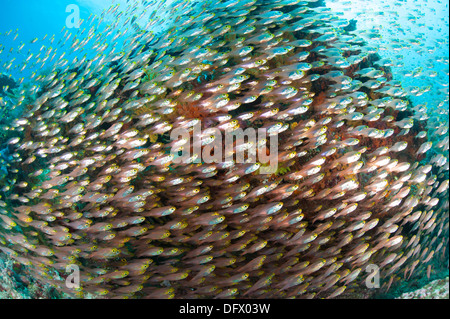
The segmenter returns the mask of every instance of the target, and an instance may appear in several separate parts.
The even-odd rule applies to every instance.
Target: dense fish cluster
[[[0,250],[29,269],[34,277],[78,297],[88,293],[106,297],[187,298],[287,298],[336,297],[351,289],[365,287],[366,265],[378,265],[384,287],[427,270],[432,261],[448,257],[448,126],[443,125],[428,129],[425,107],[411,104],[406,90],[392,78],[389,65],[364,38],[356,34],[349,23],[315,1],[285,0],[228,0],[198,8],[187,1],[178,1],[173,7],[179,14],[173,27],[159,37],[134,25],[122,51],[103,54],[102,34],[96,33],[95,16],[88,20],[87,36],[73,41],[73,49],[91,46],[99,52],[93,59],[55,60],[51,71],[33,75],[33,84],[21,86],[19,95],[1,103],[23,109],[23,114],[2,129],[10,133],[1,155],[9,163],[0,198]],[[193,143],[199,138],[202,150],[214,143],[213,128],[223,132],[249,128],[263,128],[278,138],[278,170],[272,174],[260,174],[261,163],[198,162],[194,153],[187,163],[175,163],[171,149],[183,150],[188,141],[172,141],[169,133],[178,128],[189,130]],[[79,266],[82,286],[78,289],[66,288],[67,265]],[[242,141],[231,149],[235,154],[243,148],[268,155],[269,147]],[[117,39],[123,34],[112,26],[105,32]],[[194,136],[194,125],[201,124],[202,136]],[[117,14],[115,5],[107,13]],[[54,52],[48,52],[42,59],[48,59]],[[427,158],[431,148],[435,155]]]

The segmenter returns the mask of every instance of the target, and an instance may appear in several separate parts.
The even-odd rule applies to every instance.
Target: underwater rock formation
[[[18,85],[15,80],[11,77],[3,74],[0,74],[0,96],[4,96],[8,90],[14,89],[18,87]]]
[[[414,291],[405,293],[401,295],[398,299],[449,299],[449,281],[448,277],[444,279],[433,280],[434,281],[421,288]]]
[[[12,260],[6,256],[2,255],[0,259],[0,299],[47,299],[66,298],[70,298],[70,296],[59,293],[56,289],[49,285],[35,279],[28,273],[25,266]]]
[[[0,192],[0,250],[25,268],[35,278],[75,297],[90,294],[112,298],[134,297],[155,298],[238,298],[336,297],[350,289],[365,287],[366,265],[378,265],[382,275],[385,289],[403,277],[407,278],[448,257],[448,162],[440,158],[430,164],[420,162],[431,146],[422,133],[427,121],[408,101],[402,88],[393,82],[387,65],[363,39],[345,30],[350,23],[311,1],[266,1],[244,0],[218,3],[193,16],[193,8],[180,7],[185,13],[171,30],[159,38],[146,32],[128,39],[126,52],[99,56],[94,60],[81,59],[61,67],[58,63],[50,73],[36,77],[37,87],[23,89],[25,112],[9,126],[14,135],[5,142],[14,149],[7,184]],[[211,147],[220,132],[264,128],[278,138],[278,169],[273,174],[260,174],[261,163],[195,162],[195,153],[187,163],[177,163],[171,151],[176,147],[182,152],[190,140],[195,141],[195,124],[202,125],[201,150]],[[81,289],[68,288],[65,284],[68,264],[80,267]],[[238,145],[267,155],[269,147],[244,141],[231,149],[236,154]],[[190,138],[179,145],[169,135],[177,128],[187,129]],[[448,140],[435,148],[448,149]]]

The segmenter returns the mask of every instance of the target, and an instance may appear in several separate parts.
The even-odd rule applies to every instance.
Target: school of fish
[[[359,35],[348,22],[315,0],[231,0],[193,5],[191,1],[179,0],[169,8],[178,17],[168,31],[159,35],[131,25],[137,14],[137,1],[121,14],[115,4],[103,14],[123,18],[130,27],[124,32],[117,21],[100,34],[96,30],[103,18],[93,15],[83,25],[78,37],[70,39],[73,51],[91,47],[96,57],[68,60],[51,48],[43,47],[39,57],[30,55],[20,69],[36,69],[14,97],[0,99],[1,108],[23,109],[22,115],[1,127],[9,135],[2,148],[2,166],[7,167],[0,192],[0,251],[26,267],[34,277],[76,297],[91,295],[111,298],[334,298],[365,286],[367,264],[379,266],[384,288],[430,270],[431,261],[448,259],[448,147],[448,124],[430,116],[425,105],[412,105],[408,96],[424,94],[427,88],[405,88],[392,77],[390,68],[396,61],[381,59],[376,48],[367,44],[367,37],[377,38],[376,32]],[[192,140],[196,123],[202,124],[201,148],[207,147],[213,142],[208,129],[218,128],[221,132],[262,127],[278,137],[278,171],[273,174],[259,174],[260,163],[195,163],[195,153],[188,163],[175,163],[171,148],[183,148],[187,141],[171,141],[170,132],[178,127],[190,130]],[[65,287],[67,265],[79,265],[82,285],[78,290]],[[107,36],[124,39],[124,50],[111,50],[114,42],[102,42]],[[269,150],[249,142],[238,145],[265,153]],[[153,16],[148,27],[162,22]],[[441,101],[448,106],[448,88]],[[45,64],[50,70],[37,72]],[[155,3],[139,1],[147,7]]]

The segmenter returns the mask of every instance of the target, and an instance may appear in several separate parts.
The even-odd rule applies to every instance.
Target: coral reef
[[[396,299],[449,299],[449,278],[447,277],[443,279],[438,279],[433,281],[421,288],[410,292],[404,293]]]
[[[18,263],[4,254],[0,252],[0,299],[50,299],[71,298],[71,296],[60,292],[49,284],[45,284],[40,281],[33,279],[33,277],[22,264]]]

